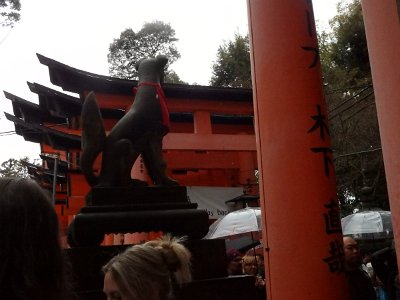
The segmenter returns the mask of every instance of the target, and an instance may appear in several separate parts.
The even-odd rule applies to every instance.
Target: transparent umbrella
[[[262,230],[261,213],[261,209],[258,207],[248,207],[230,213],[223,217],[219,219],[210,226],[209,231],[205,237],[205,239],[211,239],[235,236],[253,232],[256,233],[260,232]]]
[[[389,238],[393,237],[393,234],[391,218],[391,211],[375,210],[377,211],[363,211],[352,214],[345,217],[341,219],[342,229],[344,235],[352,235],[360,239],[378,239]]]
[[[209,231],[204,238],[209,239],[224,238],[227,248],[234,247],[234,239],[240,239],[246,243],[238,246],[235,248],[241,251],[247,251],[251,248],[255,250],[252,252],[257,262],[255,247],[260,244],[260,233],[262,230],[261,211],[260,207],[246,207],[246,208],[234,211],[219,219],[210,226]],[[258,264],[257,266],[257,274],[260,270]]]

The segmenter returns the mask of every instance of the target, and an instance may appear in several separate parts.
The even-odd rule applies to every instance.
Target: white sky
[[[22,137],[15,134],[5,136],[1,133],[14,130],[14,124],[6,119],[2,113],[4,111],[13,114],[10,100],[4,97],[3,91],[9,92],[30,101],[37,103],[37,95],[29,91],[26,82],[35,82],[57,90],[62,90],[50,83],[48,69],[37,60],[36,52],[72,67],[103,75],[108,75],[108,65],[107,61],[108,47],[114,38],[118,38],[121,32],[128,28],[139,31],[144,23],[159,20],[170,24],[176,32],[176,36],[180,41],[176,44],[182,57],[172,67],[184,82],[207,85],[211,76],[211,68],[219,46],[225,41],[232,40],[235,33],[246,34],[248,29],[246,0],[209,0],[195,1],[173,0],[117,0],[111,1],[97,0],[22,0],[21,20],[12,30],[0,28],[0,163],[10,158],[19,158],[25,156],[38,159],[40,149],[38,144],[24,141]],[[315,18],[324,24],[335,15],[337,0],[313,0]]]

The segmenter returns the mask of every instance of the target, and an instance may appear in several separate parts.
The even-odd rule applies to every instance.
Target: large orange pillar
[[[400,59],[399,55],[400,47],[400,32],[399,13],[396,0],[379,1],[367,1],[363,0],[362,5],[363,15],[367,40],[372,75],[381,140],[390,205],[393,227],[394,236],[396,240],[397,260],[400,261],[400,184],[400,136],[399,132],[400,126],[400,104],[399,100],[400,90]]]
[[[251,47],[252,73],[257,145],[260,180],[260,194],[264,225],[263,236],[266,264],[267,296],[269,300],[303,299],[308,300],[348,299],[348,291],[345,276],[343,272],[343,259],[342,238],[331,147],[323,92],[314,18],[311,0],[248,0],[248,7]]]

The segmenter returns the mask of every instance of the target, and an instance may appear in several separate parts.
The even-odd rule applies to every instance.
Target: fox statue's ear
[[[162,69],[167,65],[168,61],[168,58],[164,55],[160,55],[156,56],[156,58],[157,62],[161,69],[162,67]]]
[[[141,63],[145,58],[142,58],[136,62],[135,67],[135,68],[137,72]]]

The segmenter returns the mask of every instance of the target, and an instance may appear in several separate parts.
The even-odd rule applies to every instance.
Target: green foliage
[[[164,82],[178,84],[183,84],[187,85],[188,83],[181,80],[177,73],[175,71],[171,70],[167,70],[165,73]]]
[[[372,186],[375,205],[383,209],[389,209],[385,173],[381,149],[380,137],[370,70],[368,52],[361,7],[360,0],[339,2],[337,16],[330,20],[331,32],[321,31],[318,35],[320,56],[326,92],[330,133],[333,145],[334,161],[337,184],[337,191],[343,215],[347,215],[360,206],[360,191],[363,186]],[[210,84],[214,86],[237,87],[251,87],[249,44],[248,38],[237,35],[234,40],[219,47],[216,61],[213,66],[213,75]]]
[[[28,171],[25,163],[29,163],[29,157],[25,157],[20,159],[15,159],[11,158],[6,161],[2,162],[0,166],[0,177],[21,177],[28,178],[29,176]]]
[[[349,86],[369,84],[371,80],[369,58],[361,7],[360,0],[354,0],[351,2],[345,1],[339,2],[337,9],[339,14],[330,20],[331,32],[323,32],[319,34],[320,50],[320,54],[325,80],[332,88],[337,86],[342,88],[345,84]]]
[[[361,7],[360,0],[343,1],[338,4],[338,14],[330,20],[331,32],[319,32],[319,48],[327,100],[330,132],[333,146],[338,195],[343,214],[351,213],[354,208],[358,208],[360,204],[360,191],[363,186],[371,186],[373,190],[376,205],[384,209],[388,209],[388,200],[384,167],[381,149],[380,137],[370,70],[368,52]]]
[[[226,42],[218,48],[217,59],[213,66],[213,74],[210,82],[211,86],[231,87],[238,88],[251,88],[251,71],[250,58],[249,41],[248,36],[244,37],[238,34],[236,34],[233,41]]]
[[[15,23],[19,21],[20,19],[20,15],[19,10],[20,12],[21,8],[20,0],[0,0],[0,25],[3,27],[13,27]]]
[[[110,75],[121,78],[130,79],[137,79],[137,73],[135,67],[136,64],[140,59],[145,58],[154,57],[158,55],[165,55],[169,58],[167,68],[180,57],[180,55],[176,47],[175,42],[179,40],[175,36],[175,31],[170,25],[160,21],[156,21],[149,23],[145,23],[140,31],[134,32],[131,28],[127,29],[121,33],[119,38],[115,40],[110,44],[108,58]],[[171,77],[174,80],[180,80],[176,74]],[[165,80],[167,83],[169,79],[167,75]]]

